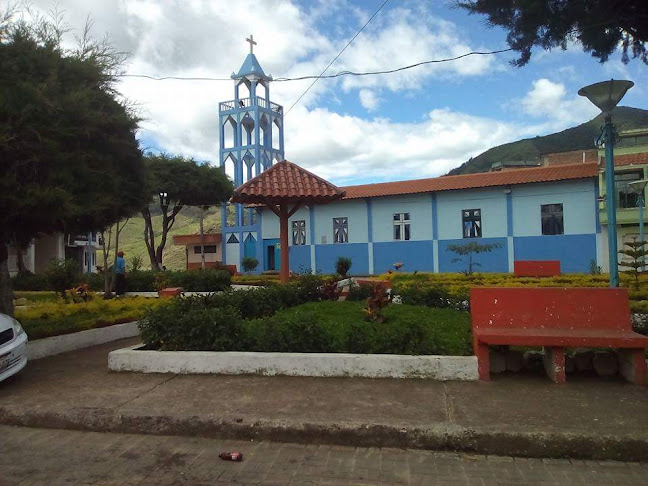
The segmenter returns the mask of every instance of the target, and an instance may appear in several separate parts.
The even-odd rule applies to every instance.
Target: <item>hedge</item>
[[[285,306],[273,313],[267,308],[243,316],[238,302],[228,302],[223,298],[215,307],[213,301],[203,301],[203,305],[198,305],[196,300],[175,303],[161,311],[152,311],[140,323],[143,339],[149,349],[172,350],[286,352],[358,353],[425,355],[435,354],[448,355],[470,355],[470,321],[468,313],[447,309],[430,309],[422,306],[394,305],[385,310],[386,322],[378,324],[364,321],[363,304],[356,302],[310,302],[291,307]],[[250,318],[263,312],[267,315]]]
[[[137,270],[127,273],[126,280],[126,290],[132,292],[138,291],[143,292],[157,291],[157,283],[164,283],[166,287],[182,287],[187,291],[197,291],[214,292],[223,290],[231,286],[231,275],[227,270],[211,269],[202,270],[153,272]],[[12,278],[12,285],[14,290],[25,291],[54,290],[52,285],[42,274],[19,274]],[[104,291],[104,274],[79,274],[76,283],[87,283],[92,291]]]

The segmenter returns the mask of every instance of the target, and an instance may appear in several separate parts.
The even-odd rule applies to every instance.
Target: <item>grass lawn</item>
[[[56,292],[50,291],[14,291],[14,300],[22,299],[26,299],[29,305],[41,302],[55,302],[58,298]]]
[[[147,299],[142,297],[126,298],[107,300],[96,298],[86,303],[66,303],[61,300],[35,302],[27,307],[20,307],[16,309],[14,317],[19,321],[25,330],[30,340],[54,336],[138,320],[142,317],[148,308],[165,305],[169,302],[164,299]]]
[[[360,353],[427,355],[437,354],[446,355],[471,355],[470,317],[468,313],[449,309],[441,309],[409,305],[391,305],[384,312],[387,321],[380,323],[364,321],[363,302],[335,302],[325,301],[308,303],[282,310],[270,317],[244,321],[242,334],[246,340],[244,347],[249,351]]]

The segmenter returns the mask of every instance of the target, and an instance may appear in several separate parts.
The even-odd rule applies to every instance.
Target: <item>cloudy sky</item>
[[[648,109],[648,67],[635,60],[625,67],[618,56],[601,65],[576,45],[566,51],[536,52],[528,66],[516,69],[509,64],[515,53],[471,57],[412,69],[393,74],[320,80],[285,116],[286,158],[340,185],[437,176],[498,144],[550,133],[585,122],[597,114],[597,109],[576,94],[581,86],[611,78],[633,80],[637,85],[624,97],[623,105]],[[92,18],[94,36],[108,35],[117,49],[131,53],[126,73],[165,76],[226,78],[239,69],[250,47],[244,40],[252,33],[257,42],[255,53],[266,73],[276,78],[318,75],[380,6],[384,0],[174,0],[58,0],[58,6],[75,32],[81,29],[87,17]],[[504,30],[487,28],[482,17],[471,16],[452,7],[452,1],[391,0],[327,71],[330,75],[344,70],[361,71],[387,70],[423,61],[453,57],[472,51],[489,51],[507,48]],[[217,164],[219,143],[218,102],[234,99],[233,81],[156,81],[131,77],[122,79],[118,90],[138,107],[144,119],[139,136],[143,147],[192,157]],[[271,99],[288,110],[313,81],[272,82]],[[48,11],[54,4],[49,0],[31,1],[33,8]]]

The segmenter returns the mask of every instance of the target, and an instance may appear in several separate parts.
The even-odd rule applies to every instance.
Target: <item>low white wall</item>
[[[28,342],[28,360],[34,360],[46,357],[113,341],[126,338],[138,336],[139,332],[136,320],[135,322],[120,324],[63,335],[40,339]]]
[[[150,373],[203,374],[247,374],[328,377],[417,378],[427,378],[439,380],[462,380],[473,381],[478,379],[477,360],[475,356],[415,356],[319,353],[278,353],[182,351],[176,352],[162,351],[136,350],[137,346],[112,351],[109,355],[109,370],[114,371],[130,371]]]

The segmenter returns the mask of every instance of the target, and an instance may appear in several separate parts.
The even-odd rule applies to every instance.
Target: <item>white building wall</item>
[[[512,190],[513,208],[513,224],[514,236],[538,236],[542,235],[541,218],[541,205],[563,203],[564,235],[596,233],[595,188],[595,180],[583,180],[583,181],[565,182],[514,186]]]
[[[368,240],[368,228],[366,204],[364,200],[351,200],[347,201],[334,202],[326,205],[315,205],[315,245],[323,244],[323,236],[325,239],[325,244],[332,244],[334,240],[333,235],[333,218],[344,217],[348,217],[349,238],[348,243],[366,243]]]
[[[481,209],[482,233],[482,238],[507,237],[507,219],[506,194],[502,187],[491,189],[467,190],[442,192],[437,193],[437,215],[439,236],[440,240],[463,239],[462,211],[470,209]]]
[[[432,230],[432,209],[431,196],[428,194],[419,194],[418,195],[376,198],[371,199],[372,209],[372,218],[373,238],[374,242],[389,242],[394,241],[393,232],[393,216],[397,213],[410,213],[410,241],[432,240],[433,235]]]

